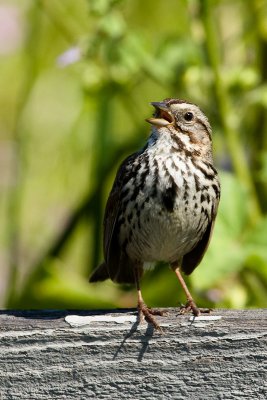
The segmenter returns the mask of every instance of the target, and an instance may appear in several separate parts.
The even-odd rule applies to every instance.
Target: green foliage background
[[[188,280],[199,305],[222,307],[267,307],[267,81],[267,3],[262,0],[145,0],[1,0],[0,5],[0,19],[5,21],[0,31],[0,117],[0,192],[0,209],[1,221],[0,254],[1,306],[17,308],[73,308],[126,307],[135,305],[135,292],[132,288],[115,285],[111,281],[89,286],[88,275],[102,258],[101,238],[103,209],[118,164],[124,157],[144,144],[150,129],[144,119],[153,112],[148,102],[170,97],[186,98],[200,105],[213,125],[215,161],[221,173],[222,198],[214,234],[209,250],[201,265]],[[175,306],[183,302],[184,296],[172,272],[162,265],[143,279],[143,295],[149,305]]]

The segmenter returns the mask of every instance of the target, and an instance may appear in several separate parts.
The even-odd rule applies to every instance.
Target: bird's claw
[[[195,317],[199,316],[204,313],[205,314],[209,313],[213,310],[212,309],[204,308],[198,308],[195,303],[195,302],[191,300],[187,302],[186,305],[182,305],[179,310],[179,314],[182,315],[186,314],[187,313],[192,312]]]
[[[148,307],[147,307],[145,303],[140,303],[138,304],[139,322],[141,322],[145,317],[145,320],[149,323],[151,323],[154,327],[156,329],[160,332],[163,333],[163,331],[162,329],[154,317],[154,315],[157,315],[162,316],[166,315],[166,311],[157,309],[152,309]]]

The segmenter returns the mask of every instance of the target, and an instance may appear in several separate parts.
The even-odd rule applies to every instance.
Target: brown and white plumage
[[[117,283],[136,283],[139,291],[139,309],[142,302],[139,279],[147,264],[152,264],[158,261],[165,261],[171,265],[180,280],[179,268],[187,274],[191,273],[201,261],[208,246],[217,212],[220,194],[220,187],[216,170],[213,166],[211,133],[211,129],[207,118],[197,106],[186,101],[175,99],[166,99],[162,102],[151,103],[156,109],[154,117],[146,120],[152,124],[152,132],[144,148],[125,159],[119,169],[107,202],[104,220],[104,262],[93,273],[89,281],[93,282],[110,278]],[[143,312],[154,324],[154,319]],[[193,305],[193,311],[198,314],[197,308]]]

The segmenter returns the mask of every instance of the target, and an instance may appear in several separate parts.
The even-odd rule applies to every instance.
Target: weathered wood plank
[[[67,314],[86,315],[135,315],[132,310],[82,312],[48,311],[0,311],[0,399],[69,399],[162,399],[166,398],[183,399],[267,399],[267,310],[216,310],[212,315],[222,315],[222,319],[218,321],[190,323],[187,316],[177,316],[176,310],[170,309],[167,317],[157,317],[164,329],[164,334],[158,333],[145,323],[138,326],[132,323],[94,322],[87,326],[72,327],[63,319]]]

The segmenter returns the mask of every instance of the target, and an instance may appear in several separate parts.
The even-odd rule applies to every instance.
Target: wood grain
[[[149,325],[126,322],[122,324],[111,322],[93,322],[88,326],[71,327],[63,318],[67,315],[113,315],[122,316],[135,314],[134,310],[100,311],[0,311],[0,399],[99,399],[228,399],[267,399],[267,310],[215,310],[212,315],[221,315],[222,319],[218,321],[189,322],[189,316],[177,316],[177,310],[168,309],[168,316],[157,318],[164,330],[164,334],[160,334]]]

